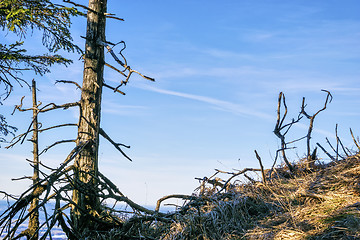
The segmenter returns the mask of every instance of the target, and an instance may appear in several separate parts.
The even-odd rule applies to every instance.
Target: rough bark
[[[88,228],[92,229],[92,224],[89,219],[88,214],[96,215],[99,208],[99,200],[94,191],[95,191],[97,184],[96,178],[98,174],[98,157],[99,135],[100,124],[101,98],[103,82],[104,56],[104,47],[96,43],[99,41],[105,41],[105,17],[107,0],[89,0],[89,10],[87,14],[87,26],[84,62],[83,83],[80,104],[80,115],[78,131],[77,145],[90,140],[90,143],[79,155],[75,160],[75,189],[73,193],[73,200],[75,204],[72,209],[72,218],[74,225],[77,230],[82,230]]]
[[[33,144],[33,184],[34,186],[38,184],[39,180],[39,160],[38,137],[38,120],[37,116],[38,112],[37,106],[36,87],[36,83],[34,79],[32,82],[32,88],[33,110],[33,136],[32,140]],[[34,239],[38,239],[39,217],[39,212],[37,208],[39,204],[39,195],[32,200],[31,206],[29,210],[29,212],[33,211],[31,215],[30,216],[28,228],[30,233],[28,234],[33,237],[31,238]],[[35,187],[33,192],[36,192],[38,188],[39,187]]]

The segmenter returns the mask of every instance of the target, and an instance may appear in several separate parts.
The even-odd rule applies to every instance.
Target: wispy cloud
[[[347,91],[355,92],[354,88],[350,88],[349,86],[353,86],[358,81],[356,75],[344,76],[338,76],[307,69],[308,70],[284,69],[275,67],[253,66],[225,67],[198,67],[172,66],[167,69],[160,70],[153,75],[160,81],[168,82],[177,79],[183,79],[183,82],[192,77],[208,77],[215,80],[219,83],[221,82],[236,89],[242,90],[245,85],[251,86],[255,86],[259,89],[267,92],[271,91],[276,93],[280,90],[286,92],[316,92],[322,89],[326,89],[332,91]]]
[[[162,89],[148,86],[143,86],[144,89],[155,92],[163,94],[175,96],[193,100],[202,102],[213,106],[220,110],[230,112],[234,114],[241,115],[250,116],[268,120],[273,120],[273,116],[244,106],[227,101],[217,99],[205,96],[191,94],[180,92]]]
[[[229,112],[236,115],[241,115],[245,116],[254,117],[268,121],[275,121],[275,115],[266,114],[266,113],[249,108],[242,105],[233,103],[231,102],[205,96],[190,94],[181,92],[162,89],[143,85],[144,86],[138,86],[143,89],[163,94],[189,99],[196,101],[202,102],[210,105],[214,107],[219,110]],[[319,128],[315,128],[314,132],[330,139],[335,139],[335,133],[330,131],[324,130]],[[308,130],[308,125],[305,123],[299,123],[294,125],[295,128],[304,130],[304,129]],[[348,145],[351,142],[344,140]]]
[[[103,101],[102,112],[105,113],[115,115],[122,115],[120,116],[127,115],[139,115],[144,113],[144,111],[146,108],[145,106],[133,105],[124,105],[117,103],[116,103],[109,101]]]

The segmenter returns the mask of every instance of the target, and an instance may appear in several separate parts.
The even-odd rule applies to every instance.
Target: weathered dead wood
[[[39,158],[38,135],[38,115],[36,91],[36,83],[34,79],[32,81],[32,88],[33,110],[33,136],[32,140],[33,144],[33,181],[33,185],[37,186],[38,182],[40,181],[39,174]],[[28,212],[34,211],[30,216],[29,221],[27,232],[28,236],[32,236],[33,239],[38,239],[39,219],[39,212],[38,207],[39,201],[39,197],[34,197]],[[35,193],[39,191],[38,187],[35,187],[33,191]]]
[[[335,156],[334,160],[337,161],[339,160],[339,156],[341,159],[345,159],[345,157],[344,157],[340,154],[338,149],[339,145],[338,138],[336,137],[337,142],[336,149],[333,147],[329,139],[326,136],[325,140],[326,138],[326,141],[330,147],[334,152],[336,156]]]
[[[169,199],[174,198],[186,200],[195,200],[200,198],[204,198],[202,197],[198,197],[190,195],[176,194],[171,194],[173,195],[168,195],[161,198],[157,201],[155,209],[155,212],[159,212],[160,208],[162,202]]]
[[[54,197],[59,196],[55,194],[50,194],[52,188],[56,193],[57,191],[55,186],[61,177],[67,174],[67,172],[72,171],[73,167],[72,165],[68,166],[68,165],[88,144],[88,142],[84,142],[74,148],[64,161],[54,172],[43,179],[39,179],[37,183],[33,185],[23,192],[19,198],[6,210],[0,215],[0,219],[1,235],[6,229],[7,232],[3,239],[15,239],[15,234],[19,226],[24,222],[36,211],[40,208],[43,208],[48,201]],[[36,207],[32,208],[28,213],[29,214],[24,214],[26,210],[28,205],[35,199],[39,197],[39,196],[43,194],[42,201],[38,203]],[[20,214],[17,219],[13,225],[13,221],[12,221],[16,214]],[[66,190],[72,190],[70,188]]]
[[[108,195],[105,195],[101,196],[105,199],[108,198],[112,198],[121,202],[125,202],[126,203],[131,207],[141,212],[143,212],[149,214],[155,214],[155,211],[153,211],[141,206],[142,205],[137,204],[128,198],[124,196],[116,186],[116,185],[112,183],[109,179],[100,172],[99,173],[99,177],[104,180],[104,181],[110,190]],[[118,193],[119,195],[114,194],[114,193]]]
[[[54,103],[50,103],[41,108],[39,112],[43,113],[46,112],[51,111],[57,109],[64,109],[64,110],[69,108],[72,107],[79,107],[80,105],[80,103],[78,102],[75,102],[71,103],[67,103],[59,105],[58,105]]]
[[[127,95],[125,93],[117,89],[116,89],[113,87],[105,83],[103,83],[103,86],[108,88],[112,90],[114,90],[114,92],[117,92],[123,95]]]
[[[264,184],[266,185],[266,178],[263,165],[261,159],[261,158],[255,149],[254,151],[256,155],[256,159],[257,158],[259,162],[262,175],[262,179]]]
[[[62,124],[48,127],[49,128],[39,129],[38,131],[39,133],[53,129],[58,128],[69,126],[73,126],[77,127],[78,125],[79,124],[67,123],[66,124]]]
[[[359,140],[356,140],[353,133],[351,128],[350,127],[350,132],[353,140],[354,142],[354,143],[358,149],[359,152],[360,150],[360,145],[358,141]]]
[[[337,161],[329,152],[328,153],[324,147],[322,147],[319,143],[315,143],[318,145],[316,146],[319,146],[322,151],[333,161]]]
[[[75,85],[78,89],[82,90],[81,86],[76,82],[75,81],[63,80],[56,80],[55,84],[60,83],[70,83]]]
[[[102,136],[112,144],[122,155],[130,161],[132,161],[132,159],[126,155],[120,147],[120,146],[128,148],[129,148],[131,147],[120,143],[118,143],[114,142],[107,134],[102,128],[100,128],[100,132],[99,132],[101,136]]]
[[[117,63],[125,69],[122,71],[113,66],[109,64],[105,64],[109,67],[122,74],[126,79],[121,81],[121,82],[118,86],[114,88],[114,92],[118,90],[122,85],[126,85],[128,82],[132,74],[135,73],[139,75],[145,79],[152,81],[155,81],[155,79],[147,76],[133,69],[129,66],[127,64],[126,58],[123,56],[122,51],[126,49],[126,45],[124,41],[119,42],[123,44],[123,48],[121,49],[119,53],[123,59],[123,61],[120,60],[116,55],[113,50],[108,44],[107,42],[101,41],[99,38],[97,42],[100,45],[105,47]],[[126,75],[125,73],[127,70],[128,74]]]
[[[311,193],[300,193],[297,195],[298,197],[309,198],[314,199],[320,201],[325,201],[326,199],[327,198],[319,194]]]
[[[75,143],[76,141],[75,139],[72,139],[68,140],[63,140],[57,141],[43,149],[39,154],[40,155],[41,155],[46,152],[53,147],[60,144],[67,143],[73,143],[71,142]]]
[[[335,128],[336,138],[336,152],[335,150],[336,156],[336,160],[338,160],[339,154],[339,139],[337,135],[337,129],[338,125],[336,124]],[[343,156],[342,159],[345,159]]]
[[[319,109],[315,114],[311,115],[308,114],[305,110],[306,106],[305,101],[305,97],[303,97],[303,99],[300,113],[310,120],[308,130],[308,132],[306,136],[307,142],[307,159],[306,164],[308,169],[311,169],[314,165],[314,161],[311,157],[310,141],[313,128],[314,124],[315,117],[321,112],[325,110],[327,108],[327,104],[332,102],[332,96],[330,92],[326,90],[320,90],[327,93],[326,99],[324,104],[323,108]]]
[[[261,169],[249,168],[244,168],[244,169],[235,173],[236,172],[226,172],[215,169],[216,171],[229,174],[233,175],[224,183],[224,186],[214,195],[218,195],[226,188],[233,178],[234,178],[249,171],[261,171]]]
[[[244,172],[244,177],[245,177],[253,184],[257,183],[256,182],[256,181],[245,173]]]
[[[282,154],[283,159],[286,164],[291,172],[294,170],[293,167],[288,160],[285,151],[287,149],[287,144],[293,143],[295,141],[287,143],[285,140],[285,136],[289,131],[292,126],[301,120],[302,117],[299,115],[296,120],[293,118],[290,123],[284,124],[287,114],[288,111],[286,103],[285,96],[281,91],[279,94],[278,100],[277,115],[277,119],[275,127],[273,132],[280,140],[281,144],[281,148],[280,150]],[[284,112],[282,116],[281,115],[281,108],[282,104],[284,108]],[[282,133],[283,129],[285,131]]]
[[[110,18],[115,19],[120,21],[124,21],[124,19],[117,17],[113,16],[116,14],[107,13],[104,13],[98,12],[90,8],[85,6],[86,5],[79,4],[69,0],[63,0],[63,2],[69,3],[77,7],[80,7],[86,10],[96,14],[103,14],[106,18]]]
[[[340,138],[338,136],[337,138],[339,143],[341,147],[347,158],[351,156],[352,155],[347,148],[345,148]]]
[[[105,25],[106,21],[105,14],[107,10],[107,0],[89,0],[87,16],[87,23],[82,87],[80,105],[80,114],[78,126],[77,143],[85,141],[89,141],[90,145],[79,155],[75,158],[74,185],[74,190],[72,196],[72,200],[75,204],[72,205],[71,216],[75,229],[81,232],[87,229],[94,229],[95,227],[88,216],[88,214],[84,214],[81,209],[92,211],[96,214],[100,208],[100,201],[94,192],[85,193],[79,190],[84,185],[93,192],[97,187],[99,135],[101,110],[102,96],[102,90],[104,75],[104,47],[96,43],[99,40],[106,41],[105,30]]]
[[[79,102],[62,104],[63,105],[58,105],[54,103],[50,103],[46,105],[41,108],[39,108],[42,103],[40,102],[32,107],[33,108],[25,108],[27,109],[22,108],[24,96],[21,99],[20,104],[15,106],[15,107],[12,114],[17,110],[21,112],[30,111],[36,111],[36,118],[39,113],[42,113],[50,111],[57,109],[67,109],[71,107],[78,106],[79,106]],[[28,134],[34,131],[32,127],[34,125],[34,121],[35,117],[33,119],[29,125],[28,130],[23,133],[16,136],[12,139],[11,144],[6,147],[7,149],[12,147],[21,141],[21,144],[23,144]],[[44,130],[39,130],[38,128],[38,132],[41,132],[47,130],[64,126],[72,126],[75,124],[67,123],[69,124],[64,124],[56,126],[54,126]]]

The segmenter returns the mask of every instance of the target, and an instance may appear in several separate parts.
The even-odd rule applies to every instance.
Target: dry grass
[[[360,239],[360,155],[358,154],[345,160],[324,165],[319,165],[311,173],[303,171],[301,161],[296,165],[297,174],[290,178],[285,168],[278,168],[266,185],[260,182],[244,183],[233,183],[231,188],[220,194],[215,194],[214,186],[209,186],[206,192],[193,200],[189,201],[175,213],[163,218],[152,216],[135,217],[129,220],[125,227],[107,233],[103,239],[197,239],[314,239]]]
[[[281,205],[281,211],[273,211],[267,218],[259,220],[256,228],[249,229],[245,235],[245,239],[360,239],[360,160],[358,155],[336,163],[332,163],[326,166],[318,166],[317,170],[311,173],[305,174],[300,174],[296,177],[287,179],[279,178],[267,187],[272,190],[272,195],[268,197]]]

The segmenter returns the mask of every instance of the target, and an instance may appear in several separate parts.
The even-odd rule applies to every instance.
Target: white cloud
[[[233,113],[233,114],[251,116],[269,120],[273,120],[273,116],[267,114],[259,111],[254,110],[244,106],[226,101],[213,98],[209,97],[191,94],[179,92],[151,87],[147,86],[142,88],[144,88],[144,89],[163,94],[181,97],[198,101],[209,104],[223,111],[227,111]]]
[[[102,110],[103,113],[111,114],[116,115],[127,115],[142,114],[144,110],[146,108],[145,106],[133,105],[123,105],[109,101],[103,101]]]

